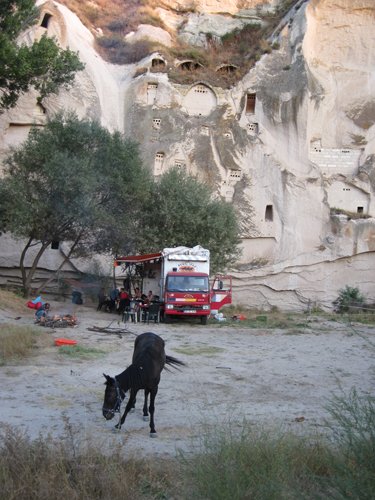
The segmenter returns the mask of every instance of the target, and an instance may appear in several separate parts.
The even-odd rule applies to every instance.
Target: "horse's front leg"
[[[155,401],[156,396],[158,391],[158,387],[156,386],[155,388],[150,391],[150,404],[149,408],[150,416],[150,437],[154,438],[158,437],[155,429],[154,421]]]
[[[131,393],[123,415],[119,424],[116,425],[115,428],[120,429],[121,429],[121,427],[124,423],[127,415],[134,406],[135,402],[136,394],[135,392],[134,395]]]
[[[148,403],[148,396],[150,391],[145,389],[144,394],[144,398],[143,415],[143,421],[149,421],[149,417],[147,405]]]

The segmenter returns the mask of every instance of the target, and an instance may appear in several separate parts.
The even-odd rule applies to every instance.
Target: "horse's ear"
[[[110,378],[111,377],[103,373],[103,375],[106,379],[108,382]]]

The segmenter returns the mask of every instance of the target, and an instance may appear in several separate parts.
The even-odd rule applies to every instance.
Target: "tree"
[[[0,90],[1,94],[0,103],[0,112],[15,106],[20,95],[28,91],[33,87],[41,94],[37,101],[41,102],[43,98],[53,93],[57,94],[61,87],[69,88],[73,83],[76,72],[84,69],[84,65],[79,61],[78,54],[67,49],[63,50],[57,45],[55,37],[49,38],[44,34],[39,41],[34,41],[30,47],[23,43],[19,45],[17,41],[21,33],[37,23],[39,16],[39,9],[35,8],[35,0],[5,0],[0,3]]]
[[[0,212],[6,230],[11,232],[14,237],[26,241],[20,259],[20,266],[25,297],[29,295],[33,277],[41,257],[52,242],[69,242],[70,248],[63,262],[54,275],[37,290],[37,295],[54,278],[67,260],[74,256],[86,256],[96,252],[126,252],[131,239],[126,238],[143,196],[150,183],[149,171],[143,168],[140,160],[137,143],[126,139],[118,132],[112,133],[95,122],[84,119],[80,120],[74,113],[61,112],[46,121],[44,129],[33,127],[27,141],[13,151],[5,161],[5,176],[1,184],[4,196],[0,205]],[[30,270],[25,266],[25,256],[33,246],[38,250]]]
[[[188,247],[192,247],[198,244],[210,250],[211,258],[211,273],[221,272],[235,263],[241,254],[238,224],[234,206],[215,195],[215,189],[206,183],[201,182],[195,177],[187,175],[186,171],[172,168],[152,184],[149,197],[145,199],[141,217],[137,222],[134,241],[134,245],[140,253],[151,253],[159,251],[164,248],[183,245]]]

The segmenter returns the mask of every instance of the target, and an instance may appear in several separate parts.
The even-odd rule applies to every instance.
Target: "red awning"
[[[151,261],[159,258],[163,255],[162,254],[161,252],[157,253],[144,255],[139,255],[124,257],[119,257],[115,259],[115,266],[122,263],[139,263]]]

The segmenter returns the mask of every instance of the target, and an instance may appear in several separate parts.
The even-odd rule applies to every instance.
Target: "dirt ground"
[[[67,357],[53,344],[25,362],[9,363],[0,367],[0,421],[25,429],[32,438],[48,433],[63,437],[66,420],[84,435],[92,435],[108,443],[118,440],[125,452],[141,455],[150,452],[156,455],[174,455],[177,449],[190,450],[192,437],[200,425],[207,422],[240,421],[245,417],[248,421],[281,423],[299,428],[319,423],[328,416],[325,406],[332,393],[349,392],[354,385],[360,394],[373,394],[375,358],[375,350],[363,336],[375,343],[375,327],[357,323],[350,325],[314,316],[310,317],[310,328],[293,331],[286,329],[261,329],[243,328],[228,318],[226,323],[202,326],[196,322],[148,325],[127,323],[129,331],[121,336],[89,331],[87,327],[102,326],[123,327],[123,323],[118,324],[119,316],[97,311],[90,307],[74,305],[70,303],[52,302],[51,314],[74,313],[80,322],[78,328],[48,330],[52,339],[65,338],[76,340],[84,347],[104,350],[106,354],[96,359],[80,359]],[[143,395],[139,395],[136,412],[128,415],[125,425],[117,435],[113,433],[114,420],[106,422],[101,411],[104,392],[104,373],[114,376],[120,373],[130,364],[135,335],[152,330],[166,341],[166,353],[184,361],[188,366],[181,371],[163,372],[156,401],[155,421],[158,439],[150,439],[148,423],[142,419]],[[25,306],[20,315],[0,308],[0,323],[34,324],[34,312]]]

